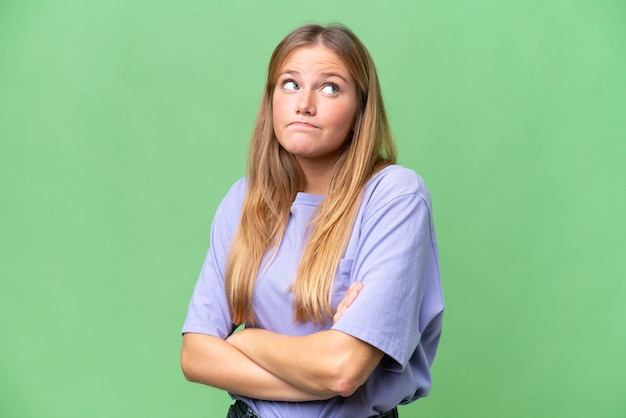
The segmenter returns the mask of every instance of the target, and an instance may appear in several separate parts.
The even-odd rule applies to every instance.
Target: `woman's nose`
[[[314,93],[310,91],[302,91],[298,98],[296,109],[296,113],[299,114],[311,115],[315,115],[316,109],[314,101]]]

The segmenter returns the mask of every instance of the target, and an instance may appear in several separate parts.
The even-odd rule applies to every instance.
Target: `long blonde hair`
[[[354,132],[346,141],[341,154],[332,171],[328,193],[318,207],[311,225],[310,235],[303,251],[292,287],[296,320],[320,323],[333,316],[330,299],[334,277],[350,236],[363,188],[372,175],[383,167],[395,163],[396,154],[383,103],[375,66],[366,48],[349,29],[341,25],[323,26],[313,24],[300,27],[289,34],[278,44],[270,60],[264,93],[250,144],[247,172],[247,191],[238,228],[232,240],[225,273],[225,288],[233,323],[254,323],[252,304],[255,281],[265,255],[280,245],[290,214],[291,204],[304,184],[303,175],[295,158],[280,146],[274,132],[272,112],[272,99],[280,68],[286,58],[295,48],[320,44],[334,51],[344,62],[356,82],[358,98],[358,105]]]

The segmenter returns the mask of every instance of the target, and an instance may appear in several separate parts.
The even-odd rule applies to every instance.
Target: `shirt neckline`
[[[303,192],[298,192],[294,200],[293,204],[313,206],[318,206],[323,200],[325,196],[323,195],[319,195],[311,194]]]

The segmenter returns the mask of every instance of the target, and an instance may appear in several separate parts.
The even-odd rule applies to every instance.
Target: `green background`
[[[56,1],[0,0],[0,417],[224,417],[231,399],[223,392],[184,381],[179,366],[180,331],[191,292],[206,251],[211,217],[228,187],[244,173],[247,145],[260,100],[267,63],[275,44],[291,30],[305,22],[344,22],[361,37],[375,59],[402,163],[423,175],[432,193],[447,311],[431,396],[400,409],[402,417],[626,417],[626,221],[626,1],[325,1],[307,2],[247,1],[218,3],[207,1]]]

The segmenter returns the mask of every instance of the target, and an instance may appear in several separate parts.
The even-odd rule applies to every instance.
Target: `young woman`
[[[227,390],[235,400],[228,417],[396,417],[398,406],[428,395],[431,385],[431,368],[441,333],[443,305],[430,198],[424,182],[414,172],[395,164],[395,148],[387,121],[374,64],[365,47],[350,30],[342,26],[305,25],[291,32],[276,48],[270,60],[265,91],[251,142],[247,176],[234,184],[219,207],[213,221],[210,248],[194,291],[184,326],[181,362],[186,379]],[[232,333],[241,324],[246,324],[243,330]]]

